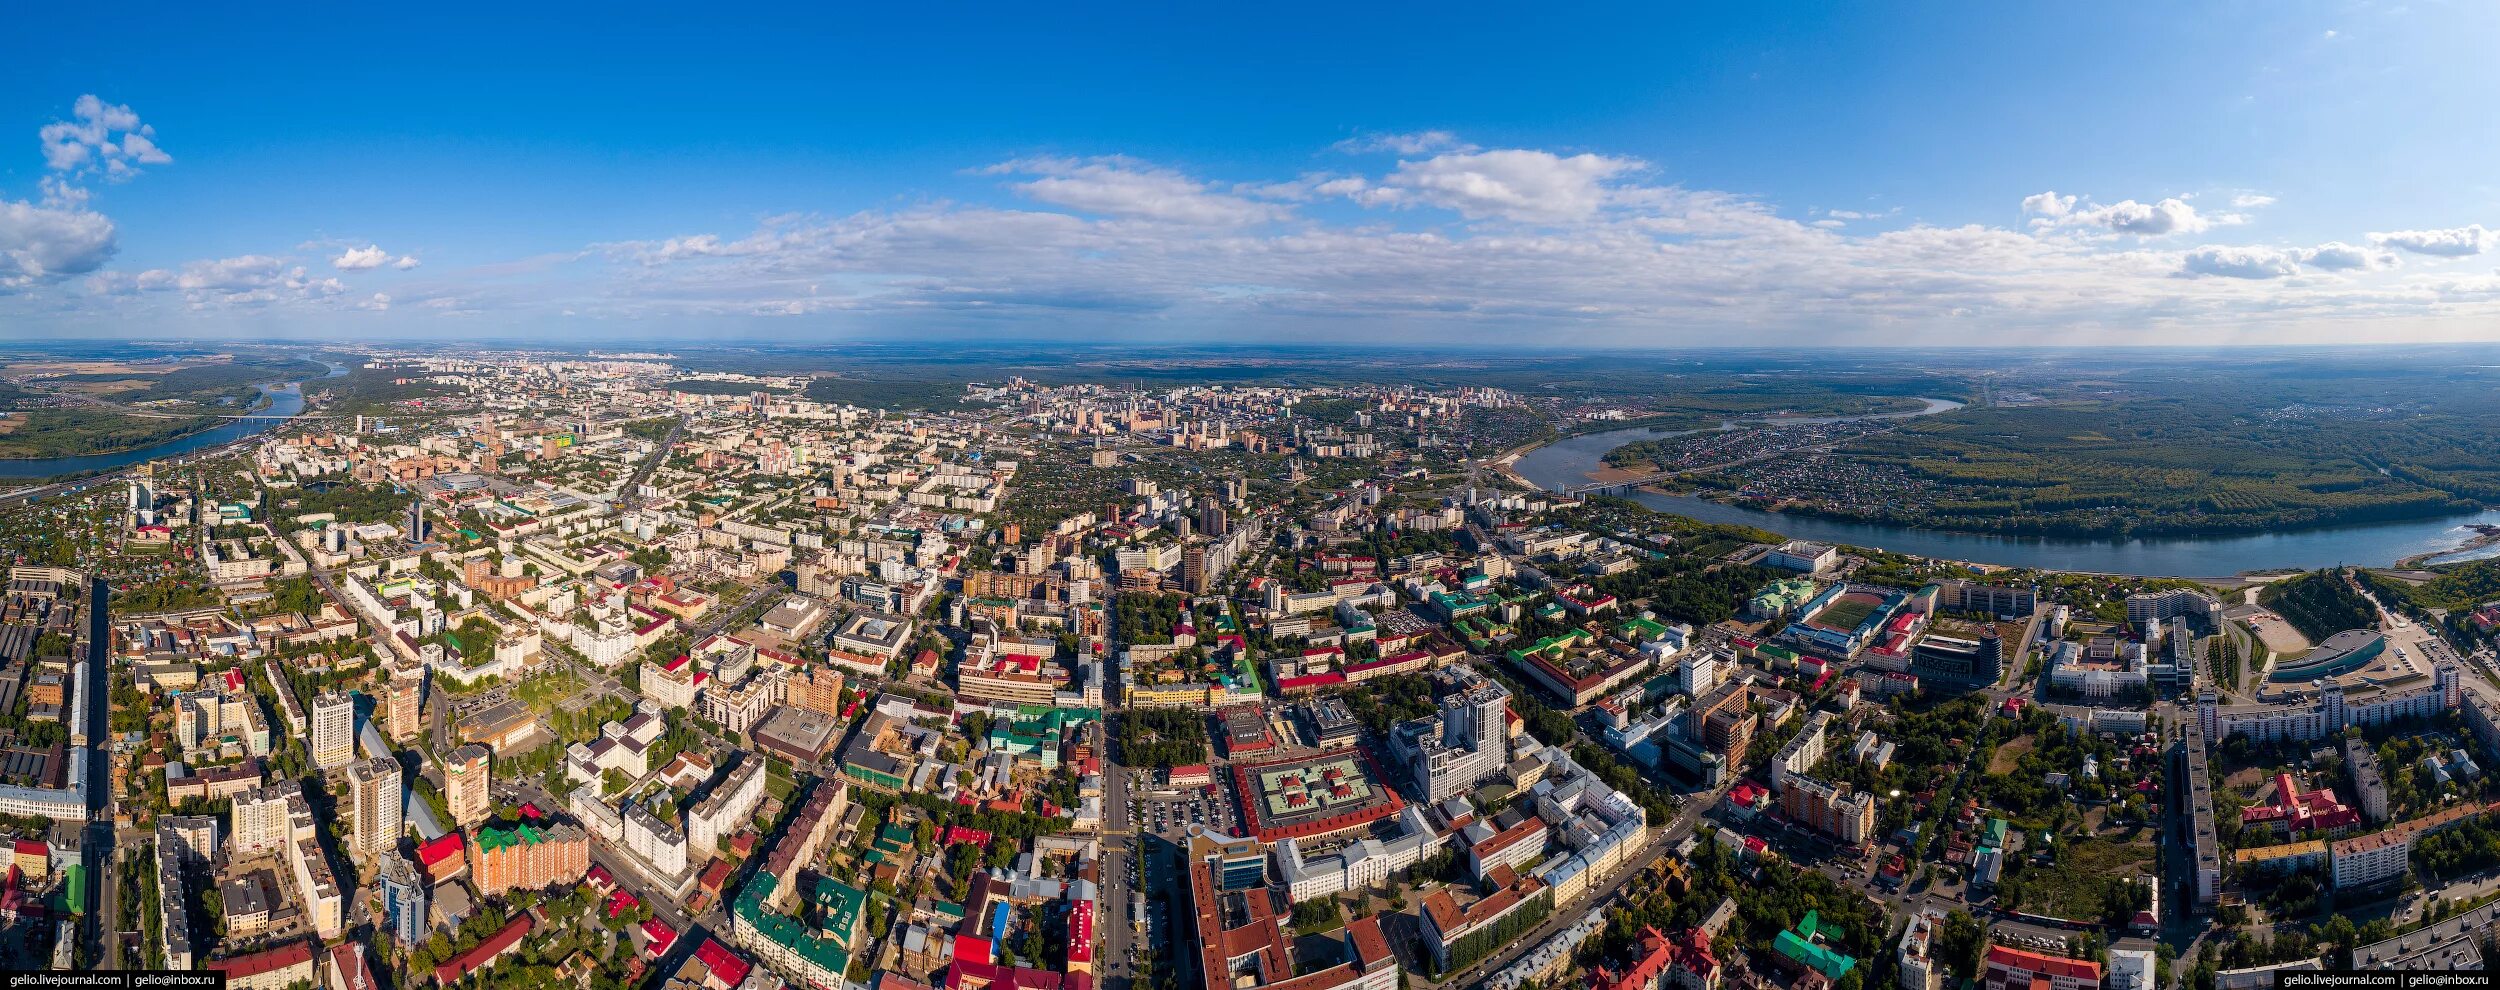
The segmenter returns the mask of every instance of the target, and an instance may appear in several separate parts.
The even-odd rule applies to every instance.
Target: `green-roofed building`
[[[870,766],[858,760],[846,760],[841,767],[844,774],[867,785],[892,793],[899,793],[906,789],[907,783],[902,775],[886,768],[895,764],[889,757],[883,766]]]
[[[481,852],[493,852],[522,845],[535,845],[546,840],[544,834],[529,824],[523,823],[507,829],[489,827],[478,830],[475,841]]]
[[[752,952],[768,968],[794,983],[842,987],[851,961],[851,942],[866,898],[855,889],[829,880],[820,880],[809,902],[825,926],[814,928],[796,918],[774,913],[766,905],[780,881],[769,872],[759,870],[741,891],[732,908],[731,940]],[[850,890],[850,897],[828,887]]]
[[[830,878],[819,876],[810,897],[810,902],[819,921],[819,927],[831,939],[844,945],[851,945],[863,915],[867,895],[863,890]]]
[[[914,839],[912,831],[898,824],[889,823],[880,829],[864,859],[872,865],[886,862],[891,857],[898,856],[913,845]]]
[[[1639,616],[1634,616],[1619,624],[1616,630],[1618,636],[1636,643],[1654,640],[1665,636],[1669,631],[1667,626],[1650,618]]]
[[[1429,599],[1444,621],[1451,621],[1483,613],[1489,606],[1481,599],[1463,592],[1443,592],[1432,592]]]
[[[1020,705],[1018,718],[993,721],[984,744],[991,750],[1003,750],[1018,758],[1037,759],[1045,770],[1052,770],[1058,767],[1059,754],[1068,735],[1087,723],[1101,720],[1100,709],[1091,707],[1047,708]]]
[[[1819,940],[1827,933],[1820,927],[1819,912],[1810,910],[1794,931],[1781,931],[1774,939],[1774,951],[1799,965],[1815,971],[1836,982],[1856,964],[1854,958],[1825,947]],[[1828,934],[1836,936],[1840,932],[1834,928]]]

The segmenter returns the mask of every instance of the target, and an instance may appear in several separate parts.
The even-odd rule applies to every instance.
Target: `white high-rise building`
[[[310,754],[316,766],[325,771],[343,768],[355,759],[355,709],[353,693],[330,691],[313,699]]]
[[[686,871],[688,860],[688,845],[685,831],[661,820],[637,801],[626,806],[622,813],[622,832],[627,848],[663,875],[670,877],[680,876]]]
[[[229,856],[240,859],[265,852],[291,849],[299,839],[311,838],[314,829],[312,812],[299,782],[289,780],[270,784],[236,795],[231,805],[232,819],[229,841]]]
[[[1435,803],[1465,792],[1506,765],[1509,759],[1506,717],[1510,693],[1498,683],[1466,669],[1453,667],[1440,672],[1444,683],[1439,714],[1397,725],[1390,734],[1390,750],[1406,767],[1425,801]]]
[[[707,860],[718,854],[718,845],[722,837],[733,833],[751,818],[764,793],[763,758],[751,753],[704,799],[696,804],[685,816],[689,852],[699,860]]]

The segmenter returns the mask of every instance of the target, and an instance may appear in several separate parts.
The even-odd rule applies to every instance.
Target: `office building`
[[[1508,760],[1507,723],[1509,692],[1498,683],[1464,667],[1449,667],[1436,676],[1442,690],[1439,714],[1396,725],[1390,734],[1389,747],[1395,759],[1404,766],[1423,803],[1435,803],[1470,791],[1476,783],[1504,768]]]
[[[404,947],[414,946],[428,936],[431,926],[428,917],[428,891],[424,879],[404,857],[394,854],[383,858],[379,880],[383,905],[381,929],[388,933]]]

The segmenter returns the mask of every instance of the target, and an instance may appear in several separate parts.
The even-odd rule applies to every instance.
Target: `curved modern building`
[[[2367,666],[2386,650],[2385,637],[2377,630],[2353,629],[2334,634],[2304,657],[2278,665],[2268,678],[2277,682],[2305,682],[2341,675]]]

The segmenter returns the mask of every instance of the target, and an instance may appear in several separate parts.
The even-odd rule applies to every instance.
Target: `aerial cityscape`
[[[2264,990],[2480,986],[2500,938],[2500,210],[2487,52],[2500,9],[2303,3],[2085,11],[1954,4],[1883,10],[1433,11],[1376,10],[956,9],[946,30],[908,11],[499,9],[417,24],[362,11],[23,11],[1,102],[0,217],[0,977],[11,990]]]

